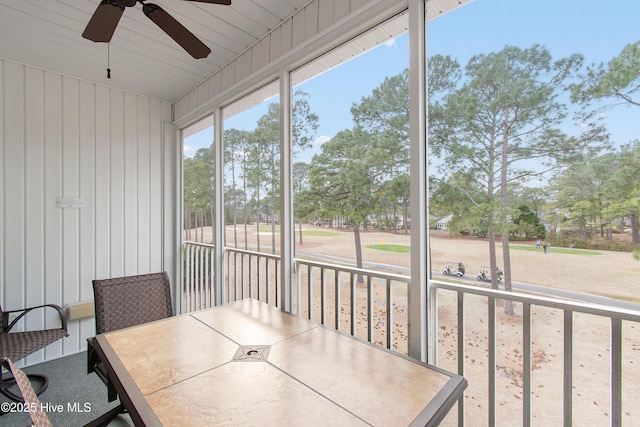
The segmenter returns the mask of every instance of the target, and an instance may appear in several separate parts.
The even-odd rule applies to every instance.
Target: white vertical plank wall
[[[0,243],[0,304],[7,310],[49,303],[64,305],[93,299],[91,279],[103,278],[165,270],[166,253],[176,248],[163,248],[163,234],[174,228],[174,224],[166,224],[163,211],[176,203],[176,186],[165,181],[165,172],[176,160],[176,149],[167,149],[164,124],[172,121],[171,104],[0,59]],[[86,338],[94,334],[94,319],[85,319],[69,323],[69,337],[27,358],[26,365],[82,351],[86,348]],[[51,327],[57,323],[55,314],[40,311],[30,315],[21,328]],[[81,198],[84,202],[83,208],[57,208],[57,197]],[[175,223],[174,213],[165,217]],[[175,173],[170,171],[171,180],[175,180]]]

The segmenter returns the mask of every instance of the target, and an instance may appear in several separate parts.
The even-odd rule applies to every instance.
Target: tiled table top
[[[439,422],[461,395],[467,383],[463,378],[415,361],[324,327],[255,300],[249,299],[211,309],[105,334],[96,338],[104,357],[116,376],[121,399],[131,413],[133,420],[145,425],[185,426],[202,425],[390,425],[426,425]]]

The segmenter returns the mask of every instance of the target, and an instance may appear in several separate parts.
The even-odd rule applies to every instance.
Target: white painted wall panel
[[[212,78],[208,79],[209,87],[209,92],[211,97],[214,97],[220,94],[221,90],[221,75],[220,73],[216,73]]]
[[[280,56],[281,50],[281,34],[282,32],[281,27],[277,27],[271,34],[269,39],[270,43],[269,52],[270,50],[270,58],[276,58]]]
[[[44,88],[43,71],[26,68],[25,73],[25,117],[28,117],[29,124],[25,129],[25,165],[29,165],[28,173],[25,173],[25,234],[24,238],[25,250],[25,259],[31,261],[30,266],[25,272],[25,282],[29,284],[40,284],[44,282],[44,251],[43,247],[44,235],[44,167],[45,163],[44,154],[44,116],[42,106]],[[28,306],[41,305],[44,301],[41,286],[27,286],[25,302]],[[41,312],[37,315],[30,316],[26,324],[26,328],[31,329],[43,328],[44,317]]]
[[[305,41],[316,35],[318,31],[318,19],[319,7],[318,5],[319,1],[315,0],[307,6],[306,6],[304,10],[305,30]]]
[[[365,6],[367,4],[368,0],[350,0],[350,11],[354,11],[361,7]]]
[[[198,100],[197,105],[201,105],[206,102],[209,98],[209,95],[208,86],[206,82],[202,82],[198,85],[197,89],[198,95]]]
[[[271,35],[267,35],[266,37],[262,39],[259,43],[260,61],[259,67],[262,68],[269,64],[270,60],[270,53],[271,45],[270,41]]]
[[[280,54],[281,56],[287,52],[292,49],[292,37],[293,19],[289,19],[280,26],[281,31],[280,46]]]
[[[348,15],[351,10],[349,1],[343,1],[335,0],[334,3],[334,22],[338,21],[342,19]]]
[[[221,84],[223,88],[232,86],[235,82],[235,65],[237,64],[233,61],[223,67],[221,71],[222,77],[222,82]]]
[[[149,106],[149,123],[150,147],[149,151],[150,163],[149,175],[144,178],[149,181],[150,215],[148,219],[151,233],[149,253],[150,259],[149,271],[140,272],[155,272],[170,268],[164,262],[165,239],[163,227],[177,227],[176,223],[171,221],[173,217],[167,217],[164,208],[165,199],[177,198],[174,186],[165,186],[163,180],[168,173],[166,169],[166,164],[173,164],[178,161],[176,157],[165,153],[164,132],[164,123],[170,121],[170,111],[167,104],[153,101]]]
[[[304,11],[296,14],[292,17],[292,47],[295,47],[303,43],[305,39],[305,16]]]
[[[129,275],[136,274],[138,270],[137,262],[138,258],[137,232],[139,219],[138,214],[138,172],[137,168],[139,139],[138,136],[138,121],[137,96],[125,93],[124,98],[125,107],[124,128],[123,162],[124,172],[124,203],[123,207],[124,211],[123,220],[124,256],[124,275]]]
[[[124,174],[124,119],[129,112],[125,110],[124,93],[113,89],[110,93],[110,136],[109,140],[110,150],[109,156],[110,160],[109,178],[110,184],[110,209],[109,213],[110,229],[109,239],[110,243],[110,276],[118,277],[126,275],[124,261],[126,248],[124,236],[125,208],[125,198],[124,189],[125,185]]]
[[[137,143],[136,170],[139,176],[137,180],[136,194],[137,212],[138,223],[135,231],[137,235],[135,237],[138,247],[136,252],[137,262],[137,271],[140,272],[150,273],[150,252],[151,232],[149,220],[144,219],[149,218],[151,214],[150,181],[150,172],[151,168],[149,152],[151,148],[149,99],[139,98],[137,104]]]
[[[84,207],[79,210],[80,221],[79,226],[79,243],[80,247],[79,256],[80,261],[79,282],[75,285],[78,289],[79,301],[93,300],[93,293],[90,284],[95,277],[96,255],[96,247],[95,176],[96,164],[100,161],[96,160],[96,125],[97,119],[96,86],[88,82],[80,82],[79,107],[79,175],[80,179],[79,186],[79,195],[84,201]],[[78,349],[83,348],[87,338],[94,335],[94,327],[95,323],[93,319],[84,319],[76,323],[78,328],[72,337]]]
[[[61,134],[61,156],[62,160],[61,169],[61,184],[57,196],[68,197],[79,197],[79,110],[79,80],[62,77],[62,102],[61,115],[62,119]],[[80,209],[61,209],[60,212],[62,216],[61,231],[61,245],[62,249],[61,258],[62,267],[61,288],[63,297],[73,301],[79,301],[79,272],[80,254],[79,237],[80,233],[79,224]],[[78,340],[68,340],[65,344],[65,349],[75,352],[80,350]],[[78,336],[78,324],[74,323],[69,329],[69,333],[74,336]]]
[[[25,220],[23,215],[25,191],[24,184],[24,109],[24,99],[22,91],[24,87],[24,68],[16,64],[5,64],[3,76],[4,94],[4,111],[2,127],[4,148],[3,153],[3,163],[4,185],[2,189],[4,220],[2,231],[2,241],[4,245],[2,279],[11,289],[25,280],[25,272],[24,259],[25,248],[23,235]],[[25,303],[25,291],[19,293],[9,292],[4,288],[2,294],[5,299],[2,306],[5,310]]]
[[[62,93],[62,76],[52,73],[44,73],[45,87],[43,97],[45,124],[44,142],[45,148],[45,178],[44,199],[45,237],[43,243],[45,250],[45,279],[43,285],[45,302],[63,305],[63,256],[62,211],[55,206],[56,197],[60,196],[62,179],[62,106],[63,102]],[[59,341],[47,347],[45,358],[54,358],[64,353],[63,344]],[[47,326],[52,327],[60,323],[50,318]],[[21,287],[33,286],[32,283],[22,283]]]
[[[252,46],[251,50],[251,54],[252,60],[251,58],[252,68],[252,73],[258,72],[260,68],[261,59],[261,55],[260,46],[259,44]]]
[[[7,310],[48,303],[63,305],[93,299],[91,279],[164,270],[168,259],[175,257],[175,235],[167,239],[163,234],[175,229],[175,213],[164,215],[165,205],[175,205],[175,171],[168,167],[177,161],[176,150],[165,150],[163,125],[171,120],[171,104],[7,61],[0,60],[0,268],[0,303]],[[84,350],[87,337],[94,334],[94,319],[69,322],[70,337],[27,358],[26,363],[31,364]],[[53,327],[59,324],[54,312],[41,311],[30,314],[21,328]],[[85,203],[81,209],[61,209],[56,206],[56,197],[80,197]],[[175,272],[175,261],[168,268]]]
[[[96,119],[95,130],[95,151],[96,155],[95,168],[95,187],[94,192],[95,222],[101,226],[96,226],[95,233],[96,238],[95,247],[95,278],[106,278],[111,276],[111,244],[110,237],[111,231],[110,214],[111,210],[110,193],[110,138],[109,120],[102,120]],[[110,89],[98,85],[95,90],[96,94],[96,118],[103,117],[110,117]]]
[[[178,285],[174,286],[172,298],[174,313],[177,313],[176,297],[178,289],[182,289],[182,282],[178,275],[178,266],[181,259],[181,242],[182,226],[176,227],[179,222],[177,217],[178,205],[178,186],[182,181],[178,176],[178,163],[176,159],[182,157],[181,145],[177,139],[177,132],[175,126],[170,123],[163,123],[162,129],[157,130],[163,134],[162,159],[164,165],[163,172],[158,180],[163,196],[160,201],[158,211],[162,213],[162,221],[160,225],[162,232],[158,234],[162,240],[158,247],[162,249],[163,270],[166,270],[172,282]]]
[[[331,25],[334,21],[334,4],[337,0],[320,0],[318,3],[318,30],[321,31]]]
[[[252,58],[251,51],[247,51],[242,54],[240,61],[242,65],[242,70],[241,79],[243,79],[249,76],[250,76],[252,68]]]

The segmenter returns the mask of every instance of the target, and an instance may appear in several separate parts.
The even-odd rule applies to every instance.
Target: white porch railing
[[[439,333],[439,296],[442,291],[455,292],[455,339],[457,343],[457,372],[464,377],[468,371],[467,357],[470,341],[465,332],[467,328],[466,316],[469,299],[475,296],[483,299],[486,305],[487,351],[486,371],[487,400],[485,404],[487,411],[487,426],[499,425],[497,406],[499,394],[497,387],[498,379],[497,359],[501,343],[497,331],[500,323],[496,320],[499,301],[512,301],[521,311],[515,319],[521,319],[515,327],[521,329],[521,373],[522,377],[521,406],[522,426],[532,425],[532,417],[535,412],[532,408],[533,389],[532,384],[535,354],[533,337],[536,329],[533,325],[536,308],[561,312],[559,336],[546,337],[550,343],[561,347],[562,361],[560,368],[561,376],[554,378],[554,383],[561,385],[560,399],[555,399],[548,394],[547,401],[562,402],[559,422],[566,426],[582,424],[575,421],[578,413],[574,413],[574,395],[581,386],[574,382],[574,373],[580,369],[597,382],[597,372],[609,372],[609,383],[598,383],[596,388],[608,389],[608,393],[598,393],[609,397],[609,425],[614,426],[623,425],[623,365],[633,365],[634,359],[639,360],[634,353],[640,343],[629,342],[623,353],[623,323],[627,324],[626,332],[637,328],[640,321],[640,312],[595,304],[589,304],[467,285],[432,281],[430,288],[431,300],[430,309],[432,326],[429,333]],[[577,365],[574,347],[579,340],[584,340],[585,326],[579,322],[590,320],[580,315],[594,316],[610,325],[609,343],[602,343],[604,353],[608,344],[609,357],[591,358],[598,360],[593,366]],[[460,400],[458,410],[458,425],[465,425],[465,400]],[[537,384],[551,392],[555,384]],[[439,366],[438,357],[441,353],[435,350],[436,360],[430,362]],[[637,379],[627,376],[627,384],[634,384]],[[633,422],[628,417],[624,424],[629,425]],[[433,345],[438,345],[439,339],[432,339]],[[581,335],[576,334],[577,329],[581,329]],[[628,398],[627,403],[633,402]]]
[[[601,389],[600,398],[609,402],[588,402],[608,407],[604,414],[612,427],[632,423],[627,406],[632,405],[633,392],[623,400],[623,390],[638,381],[628,374],[630,366],[640,369],[636,353],[640,350],[640,339],[633,341],[639,335],[640,312],[601,305],[583,303],[440,281],[430,281],[429,331],[432,364],[460,373],[468,379],[470,386],[458,405],[458,418],[447,422],[463,426],[472,415],[473,425],[504,425],[504,407],[508,407],[509,424],[531,425],[542,418],[535,416],[539,405],[547,405],[551,402],[558,407],[556,424],[575,425],[583,420],[576,397],[581,395],[581,382],[576,381],[577,373],[594,381],[602,381],[595,373],[608,372],[608,383],[598,383],[596,387]],[[296,259],[294,264],[296,273],[296,289],[292,290],[294,313],[402,353],[407,353],[407,288],[410,278],[406,276],[300,259]],[[251,296],[276,306],[279,278],[279,256],[243,250],[227,248],[225,252],[225,276],[224,303]],[[183,311],[193,311],[215,304],[211,267],[211,245],[186,243],[184,247],[184,284]],[[585,340],[586,320],[596,318],[609,325],[606,357],[600,357],[597,365],[585,367],[574,347]],[[552,352],[562,355],[553,384],[541,384],[533,373],[540,365],[539,355]],[[518,348],[505,350],[516,354],[520,364],[517,369],[509,371],[499,365],[505,354],[503,337],[517,335]],[[539,326],[545,326],[557,311],[558,317],[557,337],[540,337]],[[506,319],[499,308],[507,299],[513,302],[516,314]],[[487,348],[478,350],[478,333],[482,329]],[[519,378],[505,387],[504,376]],[[534,340],[548,342],[549,348],[539,349],[542,344]],[[623,344],[623,330],[631,336]],[[536,397],[541,388],[546,395]],[[478,377],[478,365],[482,366]]]

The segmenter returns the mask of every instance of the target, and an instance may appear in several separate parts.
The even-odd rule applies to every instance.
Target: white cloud
[[[394,38],[392,38],[387,40],[382,44],[388,47],[395,47],[396,45],[396,39]]]
[[[325,135],[323,135],[318,137],[311,143],[315,146],[320,146],[332,139],[333,138]]]
[[[183,155],[186,157],[193,157],[195,153],[195,149],[192,146],[188,145],[184,145],[183,148]]]

